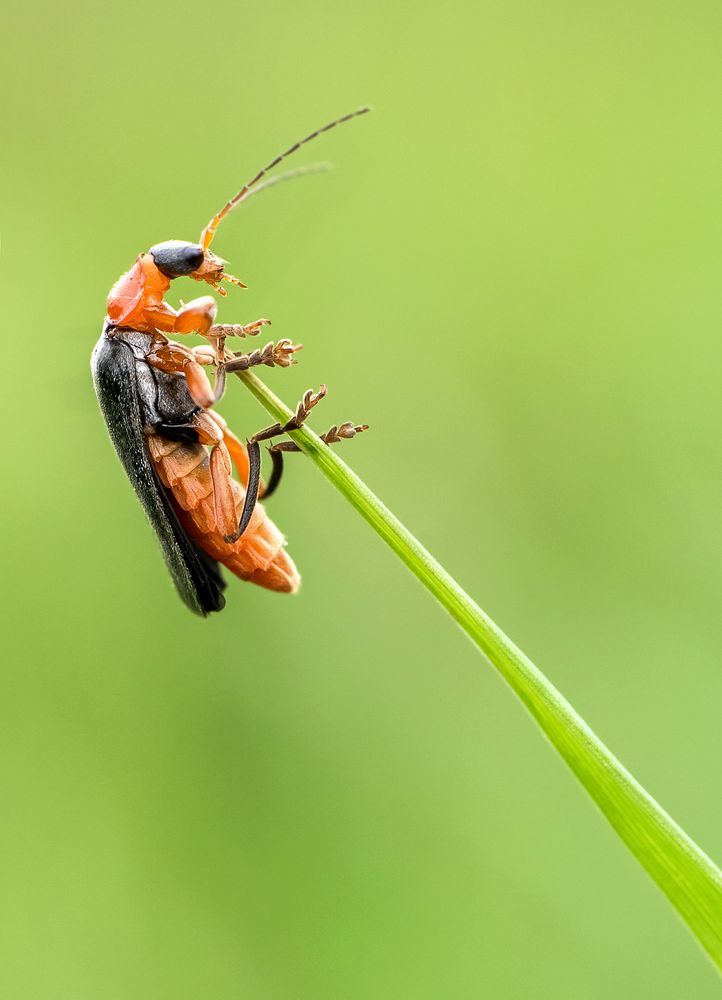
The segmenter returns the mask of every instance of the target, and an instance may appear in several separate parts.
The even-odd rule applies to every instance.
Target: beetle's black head
[[[148,252],[160,272],[165,276],[171,279],[183,276],[188,276],[198,281],[206,282],[222,295],[226,295],[225,290],[220,287],[220,281],[228,281],[245,289],[245,284],[224,270],[224,261],[209,250],[199,245],[182,241],[172,240],[154,245]]]
[[[204,260],[204,249],[199,245],[177,240],[172,240],[157,244],[150,248],[149,252],[160,272],[167,277],[172,279],[182,276],[190,276],[200,267]]]

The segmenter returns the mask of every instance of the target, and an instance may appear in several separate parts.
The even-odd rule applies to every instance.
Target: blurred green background
[[[193,239],[221,203],[264,161],[315,126],[369,101],[377,112],[321,140],[300,162],[332,158],[338,169],[254,199],[221,228],[216,248],[251,287],[221,303],[221,320],[274,319],[273,334],[305,343],[298,368],[264,377],[288,403],[323,380],[331,389],[312,426],[350,418],[370,422],[372,432],[344,448],[344,457],[547,673],[652,793],[716,860],[722,859],[722,615],[722,403],[718,386],[722,356],[722,10],[718,3],[455,2],[443,7],[403,3],[160,3],[26,3],[4,12],[2,203],[0,273],[6,366],[0,723],[1,995],[16,998],[255,998],[259,1000],[713,998],[719,979],[659,892],[628,854],[495,675],[381,543],[307,462],[294,460],[272,510],[304,575],[302,594],[291,600],[230,580],[226,612],[196,621],[174,595],[155,542],[109,443],[92,391],[87,359],[100,330],[108,288],[139,252],[163,238]],[[239,383],[231,386],[221,410],[243,436],[268,420]],[[178,281],[173,300],[199,291]]]

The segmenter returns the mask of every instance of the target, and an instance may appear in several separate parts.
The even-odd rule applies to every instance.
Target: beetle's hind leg
[[[252,440],[257,442],[271,439],[294,430],[298,430],[307,420],[311,410],[328,394],[326,385],[321,385],[317,393],[307,389],[302,399],[298,404],[293,417],[284,424],[276,423],[265,428],[253,435]]]
[[[328,445],[338,443],[343,440],[353,439],[357,434],[368,430],[368,424],[356,425],[351,421],[347,421],[340,425],[334,425],[327,431],[319,436],[322,441]],[[293,441],[285,441],[276,443],[269,448],[269,453],[292,452],[297,452],[301,451],[300,447]]]
[[[251,442],[269,440],[295,430],[300,429],[308,418],[310,411],[327,395],[327,387],[323,384],[317,393],[308,390],[298,405],[294,416],[284,424],[277,423],[266,428],[253,435]],[[297,452],[301,450],[294,441],[280,441],[268,448],[273,463],[272,472],[262,496],[266,500],[277,488],[281,480],[283,469],[283,453]],[[339,425],[333,425],[328,431],[321,435],[321,440],[328,445],[350,438],[368,429],[368,424],[357,425],[350,421]]]
[[[240,444],[214,412],[201,412],[195,415],[191,423],[199,443],[210,446],[209,464],[213,490],[214,511],[217,528],[227,543],[234,543],[246,530],[253,514],[259,496],[261,463],[259,445],[253,441],[248,444],[246,489],[242,511],[238,522],[236,512],[232,481],[231,455],[228,444],[230,440],[239,471],[243,477],[242,461],[235,446]]]
[[[213,490],[213,501],[216,524],[219,532],[224,535],[232,533],[236,527],[235,499],[232,484],[232,471],[231,458],[221,427],[205,412],[199,412],[192,418],[192,425],[196,433],[199,443],[210,446],[209,464]]]
[[[239,476],[244,488],[248,487],[251,476],[251,464],[247,447],[230,429],[221,415],[213,409],[206,411],[207,415],[215,421],[222,430],[224,441],[238,472]],[[275,459],[267,487],[261,480],[259,488],[259,499],[263,499],[269,494],[269,490],[275,489],[274,478],[277,474]]]
[[[230,534],[224,535],[224,541],[232,545],[242,536],[249,524],[257,503],[259,495],[261,462],[260,457],[260,447],[256,442],[250,441],[248,445],[249,475],[244,503],[236,530]]]
[[[311,410],[327,395],[327,387],[323,384],[317,393],[309,389],[298,404],[294,416],[284,424],[276,423],[254,434],[251,440],[257,442],[270,439],[292,431],[300,429],[309,417]],[[345,439],[349,439],[369,428],[367,424],[357,425],[349,420],[340,425],[334,425],[326,432],[320,436],[324,443],[330,445]],[[291,441],[277,443],[269,448],[270,453],[300,451],[299,447]]]

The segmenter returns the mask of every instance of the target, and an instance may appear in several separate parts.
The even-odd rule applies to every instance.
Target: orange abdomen
[[[285,550],[285,539],[261,505],[257,504],[247,530],[234,544],[226,543],[216,523],[208,450],[199,443],[175,441],[152,434],[147,440],[150,456],[161,481],[168,488],[181,524],[191,537],[212,557],[224,565],[237,576],[271,590],[290,593],[298,589],[300,578],[297,569]],[[232,484],[237,516],[241,513],[245,496],[245,489],[234,480]]]

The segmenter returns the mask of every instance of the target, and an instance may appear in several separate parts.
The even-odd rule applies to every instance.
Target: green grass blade
[[[437,599],[510,685],[625,843],[670,900],[718,968],[722,972],[722,872],[628,772],[565,699],[530,660],[509,639],[344,462],[306,426],[291,435],[301,448]],[[293,414],[254,374],[247,372],[238,375],[275,420],[285,422]]]

